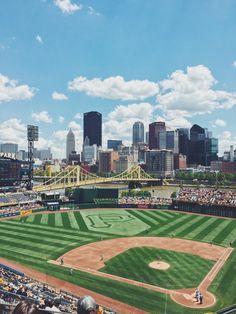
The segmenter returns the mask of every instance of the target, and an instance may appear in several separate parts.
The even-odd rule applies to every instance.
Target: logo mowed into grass
[[[91,227],[96,228],[109,228],[113,226],[114,224],[128,222],[132,220],[135,220],[135,218],[130,215],[125,215],[119,214],[113,213],[115,214],[95,214],[87,215],[86,218],[88,218],[91,224]]]

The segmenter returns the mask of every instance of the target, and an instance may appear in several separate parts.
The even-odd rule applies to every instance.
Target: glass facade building
[[[102,146],[102,114],[98,112],[94,111],[89,112],[85,113],[84,114],[84,123],[83,127],[84,131],[83,137],[85,141],[86,136],[88,137],[90,145],[94,145],[95,143],[98,147],[101,146]]]

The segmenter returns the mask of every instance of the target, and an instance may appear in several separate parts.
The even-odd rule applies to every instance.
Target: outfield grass
[[[236,242],[236,220],[229,220],[212,217],[185,214],[173,212],[122,210],[115,210],[110,212],[98,210],[50,214],[39,214],[17,219],[0,221],[0,256],[7,258],[43,272],[80,285],[89,289],[132,305],[151,313],[163,313],[166,296],[160,293],[118,282],[108,279],[94,276],[75,270],[75,276],[69,276],[67,269],[47,263],[47,260],[54,259],[74,248],[92,242],[113,238],[123,236],[169,236],[173,235],[176,237],[204,241],[226,246],[232,241],[235,248]],[[227,264],[216,279],[211,287],[211,291],[215,293],[219,301],[215,309],[227,306],[236,302],[236,273],[235,268],[236,254],[234,251]],[[167,297],[169,314],[180,313],[203,313],[207,311],[185,309],[177,305]],[[131,220],[130,229],[126,226]]]

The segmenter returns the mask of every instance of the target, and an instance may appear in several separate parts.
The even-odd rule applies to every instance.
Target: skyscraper
[[[163,131],[167,131],[166,130],[165,122],[154,122],[150,124],[149,125],[149,149],[160,149],[159,140],[159,132]]]
[[[179,133],[179,153],[183,155],[188,156],[189,152],[189,129],[187,128],[180,128],[178,129]]]
[[[91,146],[95,144],[98,146],[102,146],[102,114],[98,112],[94,111],[89,112],[85,113],[84,114],[84,135],[83,137],[85,141],[86,136],[88,137],[89,141],[89,142]]]
[[[133,145],[137,145],[139,143],[143,143],[144,141],[144,126],[142,122],[140,121],[136,121],[133,125]]]
[[[75,138],[74,134],[71,129],[70,129],[67,135],[66,144],[66,158],[68,162],[69,160],[69,156],[74,150],[75,152]]]

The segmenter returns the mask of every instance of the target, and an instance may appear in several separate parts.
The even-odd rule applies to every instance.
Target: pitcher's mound
[[[169,268],[170,266],[171,265],[166,262],[160,261],[155,261],[150,263],[149,262],[149,267],[156,269],[163,270],[165,270]]]

